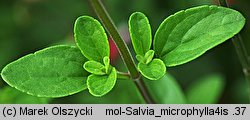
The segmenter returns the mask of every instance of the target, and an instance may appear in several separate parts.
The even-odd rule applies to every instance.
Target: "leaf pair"
[[[109,58],[110,52],[108,40],[105,31],[99,22],[93,18],[88,16],[80,16],[76,21],[74,30],[76,43],[78,47],[86,58],[90,60],[84,63],[84,69],[92,74],[88,76],[87,81],[87,86],[89,90],[90,93],[95,96],[102,96],[108,93],[114,86],[116,82],[117,77],[117,73],[115,68],[110,65],[110,60]]]
[[[35,96],[44,97],[61,97],[70,95],[79,92],[88,88],[91,94],[97,96],[101,96],[109,92],[114,87],[117,77],[116,69],[109,65],[109,47],[107,37],[103,28],[99,22],[91,17],[85,16],[77,18],[74,31],[77,44],[80,50],[75,47],[62,45],[50,47],[25,56],[5,66],[1,72],[1,75],[5,82],[19,90]],[[152,41],[151,29],[148,20],[144,14],[137,12],[130,16],[129,25],[132,41],[139,63],[138,68],[142,75],[151,80],[156,80],[164,76],[166,70],[166,66],[170,67],[186,63],[198,57],[203,54],[208,50],[218,45],[237,34],[243,27],[245,23],[245,18],[237,11],[227,8],[215,6],[204,6],[191,8],[184,11],[180,11],[175,14],[170,16],[163,21],[156,32],[153,43],[153,50],[150,50]],[[154,54],[156,54],[157,59],[153,59]],[[86,71],[82,68],[85,62],[85,67]],[[93,73],[90,76],[88,72]]]
[[[80,50],[74,46],[70,46],[62,45],[50,47],[25,56],[9,64],[2,70],[1,75],[4,80],[11,86],[19,90],[35,96],[44,97],[61,97],[71,95],[86,89],[89,88],[90,93],[96,96],[101,96],[107,93],[114,87],[116,80],[116,69],[110,66],[109,55],[109,47],[106,34],[105,34],[104,30],[98,21],[90,17],[84,16],[77,19],[75,26],[75,35],[77,44]],[[82,68],[85,62],[85,67],[86,71]],[[93,73],[90,76],[88,72]],[[99,67],[102,69],[97,69]]]
[[[150,50],[152,41],[151,28],[148,20],[146,16],[143,14],[139,12],[135,12],[130,16],[129,23],[129,29],[132,42],[134,49],[137,55],[136,56],[137,60],[139,61],[138,65],[138,69],[144,77],[145,77],[151,80],[157,80],[163,77],[166,71],[166,68],[162,60],[158,59],[153,59],[154,55],[154,50]]]
[[[212,5],[211,6],[206,5],[202,6],[196,7],[185,10],[180,11],[170,16],[163,21],[157,30],[154,37],[153,46],[156,56],[159,60],[153,64],[149,66],[151,56],[147,58],[145,54],[150,50],[151,45],[152,41],[151,30],[150,25],[147,18],[144,14],[137,12],[132,14],[129,20],[129,28],[133,46],[136,53],[139,61],[138,70],[147,78],[153,80],[160,78],[163,75],[163,71],[165,72],[160,61],[162,60],[166,66],[170,67],[183,64],[188,62],[200,56],[210,49],[218,45],[237,34],[243,27],[245,23],[245,19],[242,14],[235,10],[223,7],[216,6]],[[148,69],[155,70],[161,70],[162,72],[156,73],[153,77],[152,72],[148,72]],[[159,66],[154,66],[157,64]]]
[[[85,62],[83,68],[84,66],[84,69],[90,73],[97,75],[102,75],[109,74],[110,72],[111,67],[110,66],[110,61],[109,56],[108,58],[107,56],[103,58],[103,60],[104,66],[102,63],[95,61],[89,61]]]

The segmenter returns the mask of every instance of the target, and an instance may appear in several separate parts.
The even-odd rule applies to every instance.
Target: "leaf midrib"
[[[214,11],[216,12],[211,14],[207,13],[205,13],[209,15],[207,15],[200,20],[196,23],[195,23],[189,30],[188,29],[182,37],[183,38],[188,31],[197,24],[201,22],[206,18],[214,14],[218,13],[218,11]],[[167,40],[163,43],[166,44],[166,42],[167,42],[169,37],[172,33],[175,28],[180,24],[184,22],[183,21],[193,16],[194,15],[199,14],[197,13],[196,13],[191,16],[189,16],[184,19],[183,19],[177,24],[176,25],[171,31],[167,38]],[[181,42],[181,43],[173,48],[168,51],[170,52],[162,53],[163,51],[162,50],[163,50],[165,46],[164,45],[162,49],[161,50],[161,54],[160,57],[164,56],[175,49],[183,43],[183,39],[182,38],[180,42]],[[184,13],[185,15],[187,11],[185,9]],[[213,11],[208,11],[211,12]]]
[[[181,44],[177,45],[177,46],[167,53],[161,56],[163,57],[167,55],[168,54],[170,54],[180,47],[184,44],[186,44],[192,41],[190,40],[186,42],[181,42]],[[206,44],[205,44],[197,48],[197,49],[202,48],[202,47],[207,45],[212,43],[208,43]],[[229,23],[221,25],[219,26],[222,26],[233,23],[235,22],[229,22]],[[208,33],[202,33],[204,34],[200,34],[203,35],[210,34]],[[193,39],[195,39],[200,37],[196,37]],[[239,20],[237,21],[242,21],[240,20]],[[183,38],[185,36],[184,34]],[[194,48],[193,50],[195,50]],[[212,45],[212,47],[213,47],[213,46]],[[191,50],[190,49],[190,51],[191,51]]]

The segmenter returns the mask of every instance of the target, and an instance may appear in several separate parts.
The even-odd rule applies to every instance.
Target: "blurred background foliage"
[[[82,15],[89,15],[97,18],[87,0],[75,0],[71,1],[67,0],[0,0],[0,70],[8,63],[28,54],[52,45],[61,44],[74,44],[73,31],[73,25],[76,18]],[[209,51],[197,59],[183,65],[166,69],[171,76],[168,75],[164,78],[171,81],[160,81],[159,83],[147,82],[147,86],[151,89],[150,91],[159,103],[248,103],[248,85],[244,78],[240,64],[232,42],[230,40]],[[150,21],[153,33],[155,32],[161,22],[170,15],[180,10],[200,5],[211,4],[218,4],[218,0],[102,0],[123,37],[131,49],[131,44],[129,39],[127,22],[130,15],[136,11],[140,11],[146,14]],[[67,97],[51,99],[34,97],[18,91],[10,87],[0,78],[0,103],[144,103],[136,87],[132,81],[128,80],[119,80],[113,91],[102,98],[95,98],[90,95],[87,90]],[[243,13],[247,20],[246,25],[241,34],[245,45],[250,48],[250,23],[250,13],[249,8],[250,4],[250,0],[228,0],[230,5],[235,9]],[[121,71],[127,71],[119,56],[114,44],[110,40],[111,50],[111,55],[112,63]],[[246,49],[250,52],[250,49]]]

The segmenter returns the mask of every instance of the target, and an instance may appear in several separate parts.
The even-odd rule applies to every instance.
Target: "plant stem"
[[[219,0],[220,5],[224,7],[228,7],[227,1],[225,0]]]
[[[233,44],[235,48],[237,54],[241,64],[243,68],[243,72],[247,81],[249,84],[249,102],[250,100],[250,57],[247,52],[246,47],[243,42],[242,38],[241,38],[240,34],[236,34],[238,35],[235,35],[232,39]],[[219,0],[220,5],[224,7],[230,7],[227,3],[227,1],[225,0]]]
[[[139,87],[139,90],[144,99],[147,104],[155,104],[155,102],[149,93],[144,81],[143,81],[141,77],[140,77],[136,79],[134,79],[134,81],[136,85],[138,89]]]
[[[103,5],[101,1],[102,0],[90,0],[90,4],[91,3],[93,8],[101,21],[108,32],[115,42],[118,48],[123,60],[125,63],[131,76],[131,78],[135,80],[135,83],[144,99],[146,103],[150,103],[150,104],[154,103],[147,89],[144,84],[144,82],[141,78],[139,71],[137,69],[135,64],[133,60],[130,52],[127,46],[122,38],[119,34],[109,15]]]
[[[131,79],[130,74],[129,73],[125,73],[117,71],[117,78],[122,79]]]
[[[237,53],[241,64],[243,68],[243,72],[247,83],[248,83],[249,87],[248,85],[249,99],[249,103],[250,101],[250,65],[249,67],[250,63],[249,65],[250,62],[249,57],[246,50],[240,35],[238,34],[232,38],[232,41],[236,50],[236,54]]]
[[[125,63],[130,73],[132,78],[134,78],[134,79],[139,77],[139,73],[136,68],[135,64],[128,49],[128,48],[123,40],[119,34],[116,28],[108,14],[105,9],[100,0],[90,0],[95,11],[98,16],[106,29],[109,33],[111,37],[112,37],[116,44],[119,49],[120,53],[122,56],[123,60]]]

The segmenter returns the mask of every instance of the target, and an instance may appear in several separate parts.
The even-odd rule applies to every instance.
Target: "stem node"
[[[124,62],[128,69],[130,75],[132,79],[139,79],[134,82],[138,88],[146,103],[150,103],[150,104],[154,103],[154,102],[149,93],[148,90],[145,85],[143,80],[141,79],[139,71],[138,71],[127,46],[122,38],[119,34],[109,15],[106,10],[101,1],[102,0],[90,0],[90,2],[97,15],[108,32],[115,42],[118,48]]]

